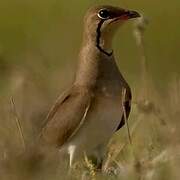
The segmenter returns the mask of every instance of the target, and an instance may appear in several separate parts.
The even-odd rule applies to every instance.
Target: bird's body
[[[101,160],[104,155],[106,145],[113,134],[124,124],[123,111],[123,106],[124,104],[128,116],[130,110],[131,94],[130,88],[120,72],[114,58],[114,56],[110,49],[111,45],[111,38],[108,37],[110,31],[102,31],[103,25],[105,25],[105,21],[96,16],[101,9],[109,9],[115,12],[126,12],[122,9],[120,9],[109,6],[104,6],[92,9],[88,12],[85,18],[85,25],[83,42],[79,57],[79,64],[74,82],[71,88],[62,95],[50,112],[47,118],[46,124],[42,131],[41,137],[46,142],[60,148],[60,150],[70,154],[70,165],[85,154],[90,157],[95,157],[100,160]],[[123,89],[126,93],[124,98],[123,96]],[[91,21],[95,22],[91,28]]]

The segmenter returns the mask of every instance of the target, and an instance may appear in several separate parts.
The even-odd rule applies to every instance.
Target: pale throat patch
[[[111,47],[111,41],[106,38],[106,34],[104,37],[102,35],[101,28],[104,22],[104,20],[101,20],[98,25],[97,29],[96,42],[96,47],[103,53],[108,56],[110,56],[114,53],[113,52],[112,50],[107,50],[106,47],[107,45],[107,49],[110,45]]]

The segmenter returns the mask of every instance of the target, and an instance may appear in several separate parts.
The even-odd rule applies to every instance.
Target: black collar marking
[[[109,53],[104,50],[100,45],[101,31],[101,27],[103,24],[105,20],[101,20],[98,25],[97,30],[96,43],[97,48],[103,53],[108,56],[111,56],[113,53],[113,51]]]

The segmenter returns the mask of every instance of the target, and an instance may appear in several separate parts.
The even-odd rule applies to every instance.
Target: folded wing
[[[63,94],[57,101],[53,107],[50,111],[48,115],[41,133],[41,137],[45,142],[49,144],[53,144],[55,146],[61,146],[66,142],[73,136],[74,136],[85,120],[91,103],[91,97],[92,97],[89,91],[84,89],[84,90],[79,91],[79,90],[72,87],[72,88]]]

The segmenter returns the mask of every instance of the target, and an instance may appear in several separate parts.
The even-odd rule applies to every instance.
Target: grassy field
[[[180,55],[179,50],[180,40],[180,12],[178,11],[180,4],[178,0],[167,1],[155,0],[150,1],[144,0],[131,1],[127,0],[104,0],[100,1],[96,0],[79,0],[71,2],[52,0],[24,0],[1,0],[0,5],[0,124],[0,180],[7,180],[35,179],[42,180],[62,180],[67,179],[65,168],[58,160],[56,152],[49,150],[47,157],[40,165],[37,156],[30,159],[25,155],[21,155],[25,148],[34,141],[49,109],[59,94],[71,84],[76,67],[78,51],[81,44],[82,24],[83,16],[88,7],[98,4],[112,4],[137,10],[146,16],[149,22],[143,34],[135,34],[136,28],[133,22],[129,22],[119,31],[114,40],[114,50],[119,67],[129,83],[133,92],[133,105],[129,120],[132,144],[128,143],[127,128],[123,128],[110,140],[108,157],[104,166],[105,173],[97,172],[89,160],[77,165],[68,179],[95,179],[152,180],[179,180],[180,158],[180,86]],[[137,38],[143,38],[143,44],[137,44]],[[143,65],[144,55],[147,65]]]

